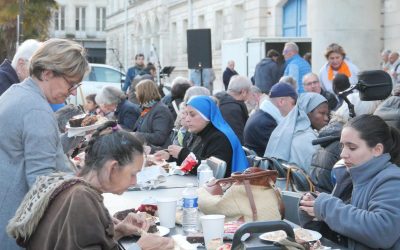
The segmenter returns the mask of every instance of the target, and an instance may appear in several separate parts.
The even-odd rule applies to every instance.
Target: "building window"
[[[101,7],[96,9],[96,31],[104,31],[105,29],[106,13],[106,9],[105,7]]]
[[[85,31],[86,15],[86,7],[76,7],[76,20],[75,29],[78,31]]]
[[[66,30],[65,29],[65,6],[60,6],[60,7],[55,13],[55,30],[62,31]]]
[[[188,24],[188,20],[186,19],[184,19],[182,23],[182,31],[183,35],[182,46],[182,51],[183,53],[187,53],[187,34]]]
[[[286,4],[283,7],[283,37],[303,37],[307,36],[307,0],[288,0]]]
[[[214,43],[216,51],[221,49],[221,42],[224,38],[224,21],[223,12],[224,11],[220,10],[216,12],[215,21],[215,32],[213,35],[214,38],[215,36]]]
[[[200,15],[198,18],[198,27],[199,29],[204,28],[205,28],[205,19],[204,15]]]

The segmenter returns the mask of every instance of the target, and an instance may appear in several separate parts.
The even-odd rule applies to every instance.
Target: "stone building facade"
[[[51,37],[64,38],[69,38],[81,43],[87,49],[89,61],[95,63],[105,63],[106,59],[106,18],[107,14],[106,12],[107,0],[98,0],[94,1],[90,0],[55,0],[58,4],[58,9],[54,14],[50,27],[50,31],[49,33]]]
[[[204,0],[107,0],[107,25],[106,30],[107,38],[107,63],[118,67],[120,60],[126,69],[134,64],[134,56],[138,53],[144,53],[148,61],[156,62],[158,58],[162,67],[171,65],[176,67],[172,77],[177,75],[188,76],[187,60],[186,29],[210,28],[212,40],[212,57],[213,65],[217,78],[214,85],[217,89],[222,87],[221,75],[226,66],[221,59],[221,41],[242,38],[262,37],[266,38],[289,37],[295,36],[311,38],[313,55],[312,59],[313,71],[317,72],[325,61],[323,54],[328,44],[336,42],[342,45],[345,49],[349,58],[362,70],[378,68],[380,60],[380,50],[385,49],[400,50],[400,0],[337,0],[333,1],[325,0],[224,0],[218,1]]]

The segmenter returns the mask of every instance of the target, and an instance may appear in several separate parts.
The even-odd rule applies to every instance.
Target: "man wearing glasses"
[[[323,89],[322,88],[317,74],[313,73],[307,73],[303,78],[303,84],[305,92],[312,92],[317,93],[323,96],[328,100],[328,104],[329,110],[334,110],[337,108],[338,102],[335,95]]]
[[[62,146],[60,141],[57,122],[49,104],[56,104],[63,103],[69,95],[76,95],[76,90],[89,68],[84,49],[78,44],[72,41],[61,39],[50,39],[42,44],[35,52],[30,60],[29,72],[30,76],[20,83],[12,85],[0,98],[0,240],[2,249],[19,249],[14,240],[8,237],[6,233],[6,225],[13,216],[23,198],[35,180],[37,176],[46,175],[55,171],[70,171],[65,164]]]

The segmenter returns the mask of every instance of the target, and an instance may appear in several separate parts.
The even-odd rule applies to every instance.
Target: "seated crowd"
[[[274,159],[302,170],[318,193],[304,193],[300,202],[299,213],[302,226],[321,232],[323,236],[351,249],[400,249],[400,227],[396,223],[400,216],[400,200],[395,197],[400,184],[399,153],[400,134],[396,131],[400,126],[399,106],[400,98],[398,89],[393,90],[393,95],[383,101],[361,101],[357,91],[346,96],[354,106],[356,117],[352,118],[348,105],[339,93],[349,88],[356,81],[358,68],[348,60],[342,47],[337,44],[329,45],[325,54],[327,61],[318,74],[312,73],[308,66],[302,63],[302,74],[292,75],[295,65],[289,65],[295,61],[299,61],[297,44],[291,43],[285,44],[287,68],[277,63],[277,52],[269,53],[273,59],[265,60],[255,68],[260,71],[272,66],[274,73],[256,72],[256,87],[246,76],[232,75],[224,91],[213,94],[208,88],[197,86],[184,77],[178,77],[173,81],[170,93],[166,95],[155,82],[153,71],[130,72],[131,82],[125,82],[124,91],[114,87],[104,87],[99,93],[86,96],[84,107],[67,105],[53,113],[48,104],[63,103],[69,95],[76,95],[78,84],[90,68],[81,45],[56,38],[43,43],[30,60],[30,76],[7,90],[0,97],[1,142],[0,156],[2,175],[0,200],[9,200],[8,204],[0,203],[0,240],[7,249],[15,249],[16,244],[33,249],[83,249],[90,246],[106,249],[118,249],[118,239],[148,229],[149,225],[141,214],[130,214],[122,221],[110,216],[102,201],[102,193],[122,194],[130,186],[136,184],[136,174],[141,170],[145,154],[153,154],[156,159],[176,162],[179,166],[191,154],[195,155],[198,163],[189,173],[195,174],[200,161],[215,157],[226,162],[225,178],[236,172],[242,172],[253,164],[248,158]],[[105,117],[109,120],[97,129],[82,136],[68,137],[67,122],[79,113]],[[142,236],[134,247],[144,249],[173,249],[173,241],[167,238],[147,234]],[[275,81],[264,83],[262,75],[267,75]],[[314,140],[328,137],[323,143],[313,145]],[[77,155],[83,155],[81,162],[71,161]],[[66,57],[60,61],[61,47]],[[4,178],[14,180],[10,185]]]

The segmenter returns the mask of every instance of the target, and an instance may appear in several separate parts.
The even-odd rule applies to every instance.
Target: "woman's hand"
[[[113,222],[115,226],[115,234],[114,238],[118,240],[119,239],[124,236],[126,236],[131,235],[136,233],[141,234],[142,231],[147,232],[150,226],[150,222],[146,220],[146,213],[129,213],[125,218],[123,221],[120,221],[114,218],[113,217]]]
[[[302,198],[300,201],[300,205],[299,209],[304,211],[305,212],[309,215],[313,217],[315,217],[314,208],[315,198],[316,198],[313,194],[309,193],[306,193]],[[318,194],[315,195],[318,196]]]
[[[160,161],[161,160],[168,160],[170,156],[170,154],[165,150],[159,150],[161,151],[157,151],[154,155],[154,157],[155,159]]]
[[[153,234],[148,234],[141,236],[137,243],[141,248],[143,250],[156,250],[161,249],[170,250],[174,249],[174,242],[172,238],[161,237],[157,235]]]
[[[180,152],[182,149],[182,147],[177,145],[170,145],[169,147],[168,145],[168,150],[169,154],[175,158],[178,158],[178,156]]]

